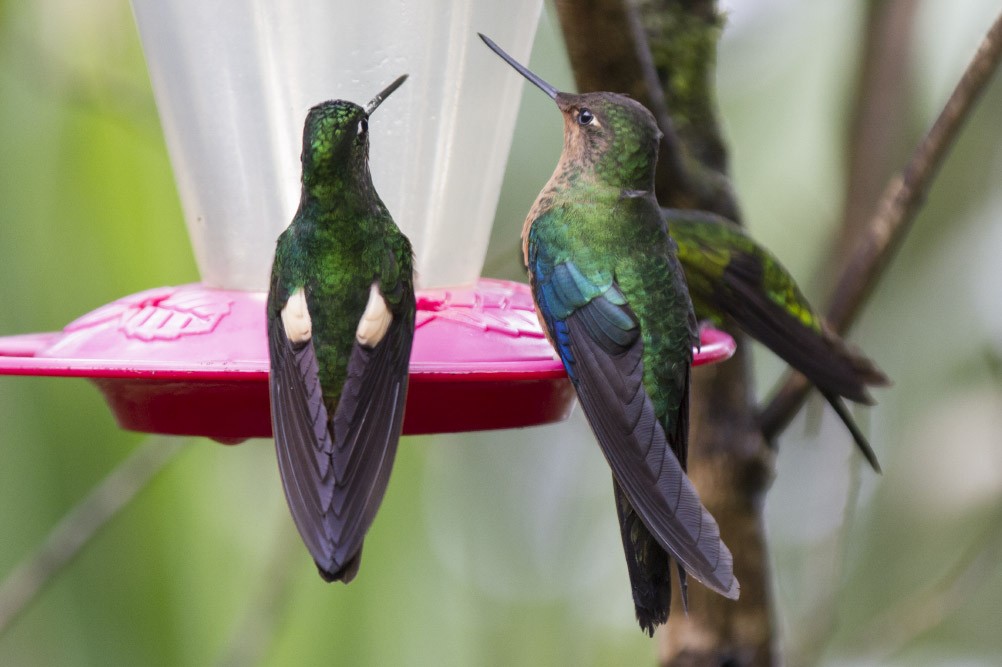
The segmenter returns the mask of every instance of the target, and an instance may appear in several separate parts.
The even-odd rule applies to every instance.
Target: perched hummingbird
[[[371,113],[407,78],[402,75],[363,108],[343,99],[314,105],[305,119],[302,154],[302,193],[299,207],[291,223],[278,239],[267,303],[272,421],[278,461],[287,501],[298,529],[324,580],[350,582],[358,572],[363,540],[386,490],[401,431],[416,310],[413,282],[413,253],[408,239],[400,232],[373,186],[368,164],[368,120]]]
[[[728,319],[772,350],[816,386],[846,425],[860,450],[872,467],[879,472],[880,467],[875,454],[843,402],[842,397],[861,403],[873,404],[866,386],[886,386],[890,381],[871,361],[845,343],[812,308],[789,273],[772,254],[731,221],[713,214],[698,211],[663,209],[670,233],[678,245],[680,260],[685,272],[696,313],[701,318],[722,324]]]
[[[671,595],[669,555],[678,564],[683,606],[686,602],[686,572],[726,597],[737,599],[740,589],[732,570],[732,555],[721,539],[716,521],[703,506],[685,471],[688,431],[689,387],[693,345],[698,343],[698,331],[685,280],[653,191],[660,131],[650,111],[626,96],[605,92],[577,95],[560,92],[521,65],[485,36],[479,35],[491,49],[556,102],[564,117],[564,146],[557,167],[531,208],[522,231],[523,253],[538,314],[572,382],[586,416],[611,467],[616,503],[638,621],[648,634],[667,620]]]

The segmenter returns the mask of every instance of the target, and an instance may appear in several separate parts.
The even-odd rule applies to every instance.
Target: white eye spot
[[[368,128],[368,123],[367,119],[363,117],[358,123],[357,132],[358,135],[363,135],[367,132]]]
[[[369,298],[364,312],[359,322],[356,332],[356,339],[358,343],[367,347],[374,347],[382,340],[392,322],[393,316],[381,294],[377,283],[373,283],[370,288]]]
[[[302,344],[310,340],[312,331],[312,325],[303,288],[301,287],[291,295],[281,313],[281,318],[287,338],[294,344]]]

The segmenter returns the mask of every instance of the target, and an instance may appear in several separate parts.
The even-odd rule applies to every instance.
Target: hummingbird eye
[[[363,117],[359,122],[357,130],[357,134],[361,136],[367,132],[368,128],[368,123],[367,119]]]
[[[595,116],[589,109],[585,108],[581,108],[578,113],[577,118],[578,123],[583,126],[592,124],[595,120]]]

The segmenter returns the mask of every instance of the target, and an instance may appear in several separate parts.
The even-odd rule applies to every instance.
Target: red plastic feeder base
[[[143,432],[207,436],[228,444],[254,437],[271,437],[268,385],[268,357],[263,293],[220,290],[193,284],[149,290],[120,299],[71,322],[62,332],[0,338],[0,375],[85,377],[92,380],[102,392],[122,428]],[[573,407],[574,392],[538,323],[527,284],[482,279],[472,287],[418,291],[417,327],[410,367],[411,376],[404,425],[404,434],[442,433],[533,426],[565,420]],[[724,332],[705,328],[695,365],[728,359],[734,352],[735,342]]]

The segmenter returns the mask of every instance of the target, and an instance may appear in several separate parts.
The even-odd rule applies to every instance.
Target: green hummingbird
[[[272,422],[279,468],[289,509],[302,538],[324,580],[350,582],[358,572],[363,541],[384,496],[401,432],[416,311],[413,278],[413,251],[407,238],[400,232],[374,188],[368,164],[370,114],[407,78],[404,74],[373,98],[365,108],[344,100],[326,101],[311,108],[305,122],[302,153],[302,189],[299,207],[289,227],[278,238],[267,302]]]
[[[686,602],[686,573],[728,598],[737,599],[740,588],[734,575],[731,553],[721,539],[717,523],[702,504],[685,471],[687,457],[689,392],[693,345],[698,344],[698,329],[683,272],[654,194],[654,176],[661,133],[650,111],[629,97],[605,92],[578,95],[560,92],[506,54],[487,37],[480,35],[489,47],[554,101],[564,117],[564,147],[556,168],[528,214],[522,232],[522,248],[539,317],[576,390],[582,408],[612,470],[614,492],[637,617],[641,628],[650,634],[667,619],[671,600],[670,557],[677,563],[683,606]]]
[[[890,382],[876,365],[842,340],[810,305],[793,278],[776,257],[733,222],[716,215],[700,211],[663,209],[669,231],[678,244],[680,260],[684,269],[697,316],[721,325],[730,320],[747,333],[764,344],[814,384],[844,422],[861,452],[874,469],[881,472],[877,457],[850,414],[842,398],[865,404],[874,403],[867,391],[867,386],[885,386]]]

